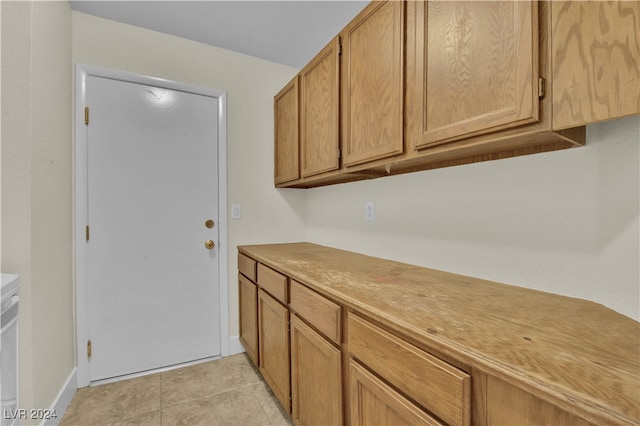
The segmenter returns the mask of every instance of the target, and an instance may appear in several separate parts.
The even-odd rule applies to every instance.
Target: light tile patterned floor
[[[85,425],[257,425],[291,425],[291,421],[245,354],[240,354],[218,360],[114,383],[79,389],[76,393],[61,422],[60,426]]]

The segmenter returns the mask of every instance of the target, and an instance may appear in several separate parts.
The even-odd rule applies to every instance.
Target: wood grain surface
[[[405,3],[397,1],[371,2],[341,33],[343,47],[341,85],[342,91],[342,140],[344,155],[344,164],[353,165],[401,153],[403,149],[403,71],[404,17]]]
[[[339,168],[339,96],[340,92],[339,77],[339,37],[335,37],[300,73],[300,80],[301,164],[301,172],[303,177],[310,176]]]
[[[560,129],[623,116],[640,113],[640,1],[553,1],[552,5],[553,87],[553,129]]]
[[[529,1],[467,2],[435,2],[426,2],[423,19],[423,34],[416,35],[423,41],[425,64],[425,126],[423,140],[418,146],[423,147],[458,139],[473,133],[486,132],[497,127],[513,127],[538,120],[538,25],[537,4]]]
[[[293,80],[284,87],[274,98],[274,116],[275,120],[274,133],[274,182],[278,184],[298,179],[300,175],[299,172],[299,94],[298,75]]]
[[[361,313],[429,352],[435,352],[515,385],[537,397],[594,423],[609,424],[640,424],[640,323],[596,303],[367,256],[307,243],[239,246],[241,252],[297,280],[351,310]]]

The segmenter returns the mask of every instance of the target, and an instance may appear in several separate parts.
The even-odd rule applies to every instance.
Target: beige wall
[[[262,243],[278,241],[305,240],[305,191],[279,191],[273,188],[273,97],[285,83],[297,73],[296,69],[240,54],[148,30],[94,17],[83,13],[73,12],[73,62],[110,68],[227,91],[228,112],[228,131],[227,152],[228,205],[241,204],[241,220],[229,220],[228,234],[229,248],[229,336],[238,336],[237,262],[236,246],[240,244]]]
[[[626,118],[592,125],[587,128],[587,147],[429,171],[309,190],[307,194],[307,221],[309,241],[443,270],[595,301],[637,320],[640,316],[640,239],[639,220],[640,174],[639,170],[640,116]],[[375,223],[365,221],[365,204],[368,200],[375,202]]]
[[[21,408],[49,408],[75,366],[73,321],[72,241],[71,66],[71,14],[68,2],[2,2],[2,271],[19,274],[21,289],[20,320]]]

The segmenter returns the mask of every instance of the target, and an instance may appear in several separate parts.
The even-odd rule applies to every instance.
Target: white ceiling
[[[208,44],[301,69],[308,62],[354,17],[368,4],[368,0],[343,1],[316,1],[310,0],[288,1],[279,0],[247,1],[241,0],[229,1],[98,1],[79,0],[69,2],[74,10],[112,20],[161,32]]]

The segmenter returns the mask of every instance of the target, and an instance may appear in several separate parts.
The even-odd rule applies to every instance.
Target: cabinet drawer
[[[470,376],[456,368],[349,312],[348,321],[348,347],[351,354],[372,369],[383,378],[444,421],[451,425],[470,425]]]
[[[294,311],[327,337],[340,345],[341,329],[341,315],[340,306],[292,279],[290,287],[290,307]]]
[[[241,253],[238,253],[238,268],[241,273],[251,280],[255,282],[256,280],[256,261]]]
[[[283,303],[287,304],[287,277],[269,268],[262,264],[258,264],[257,271],[257,279],[258,285],[274,297]]]

